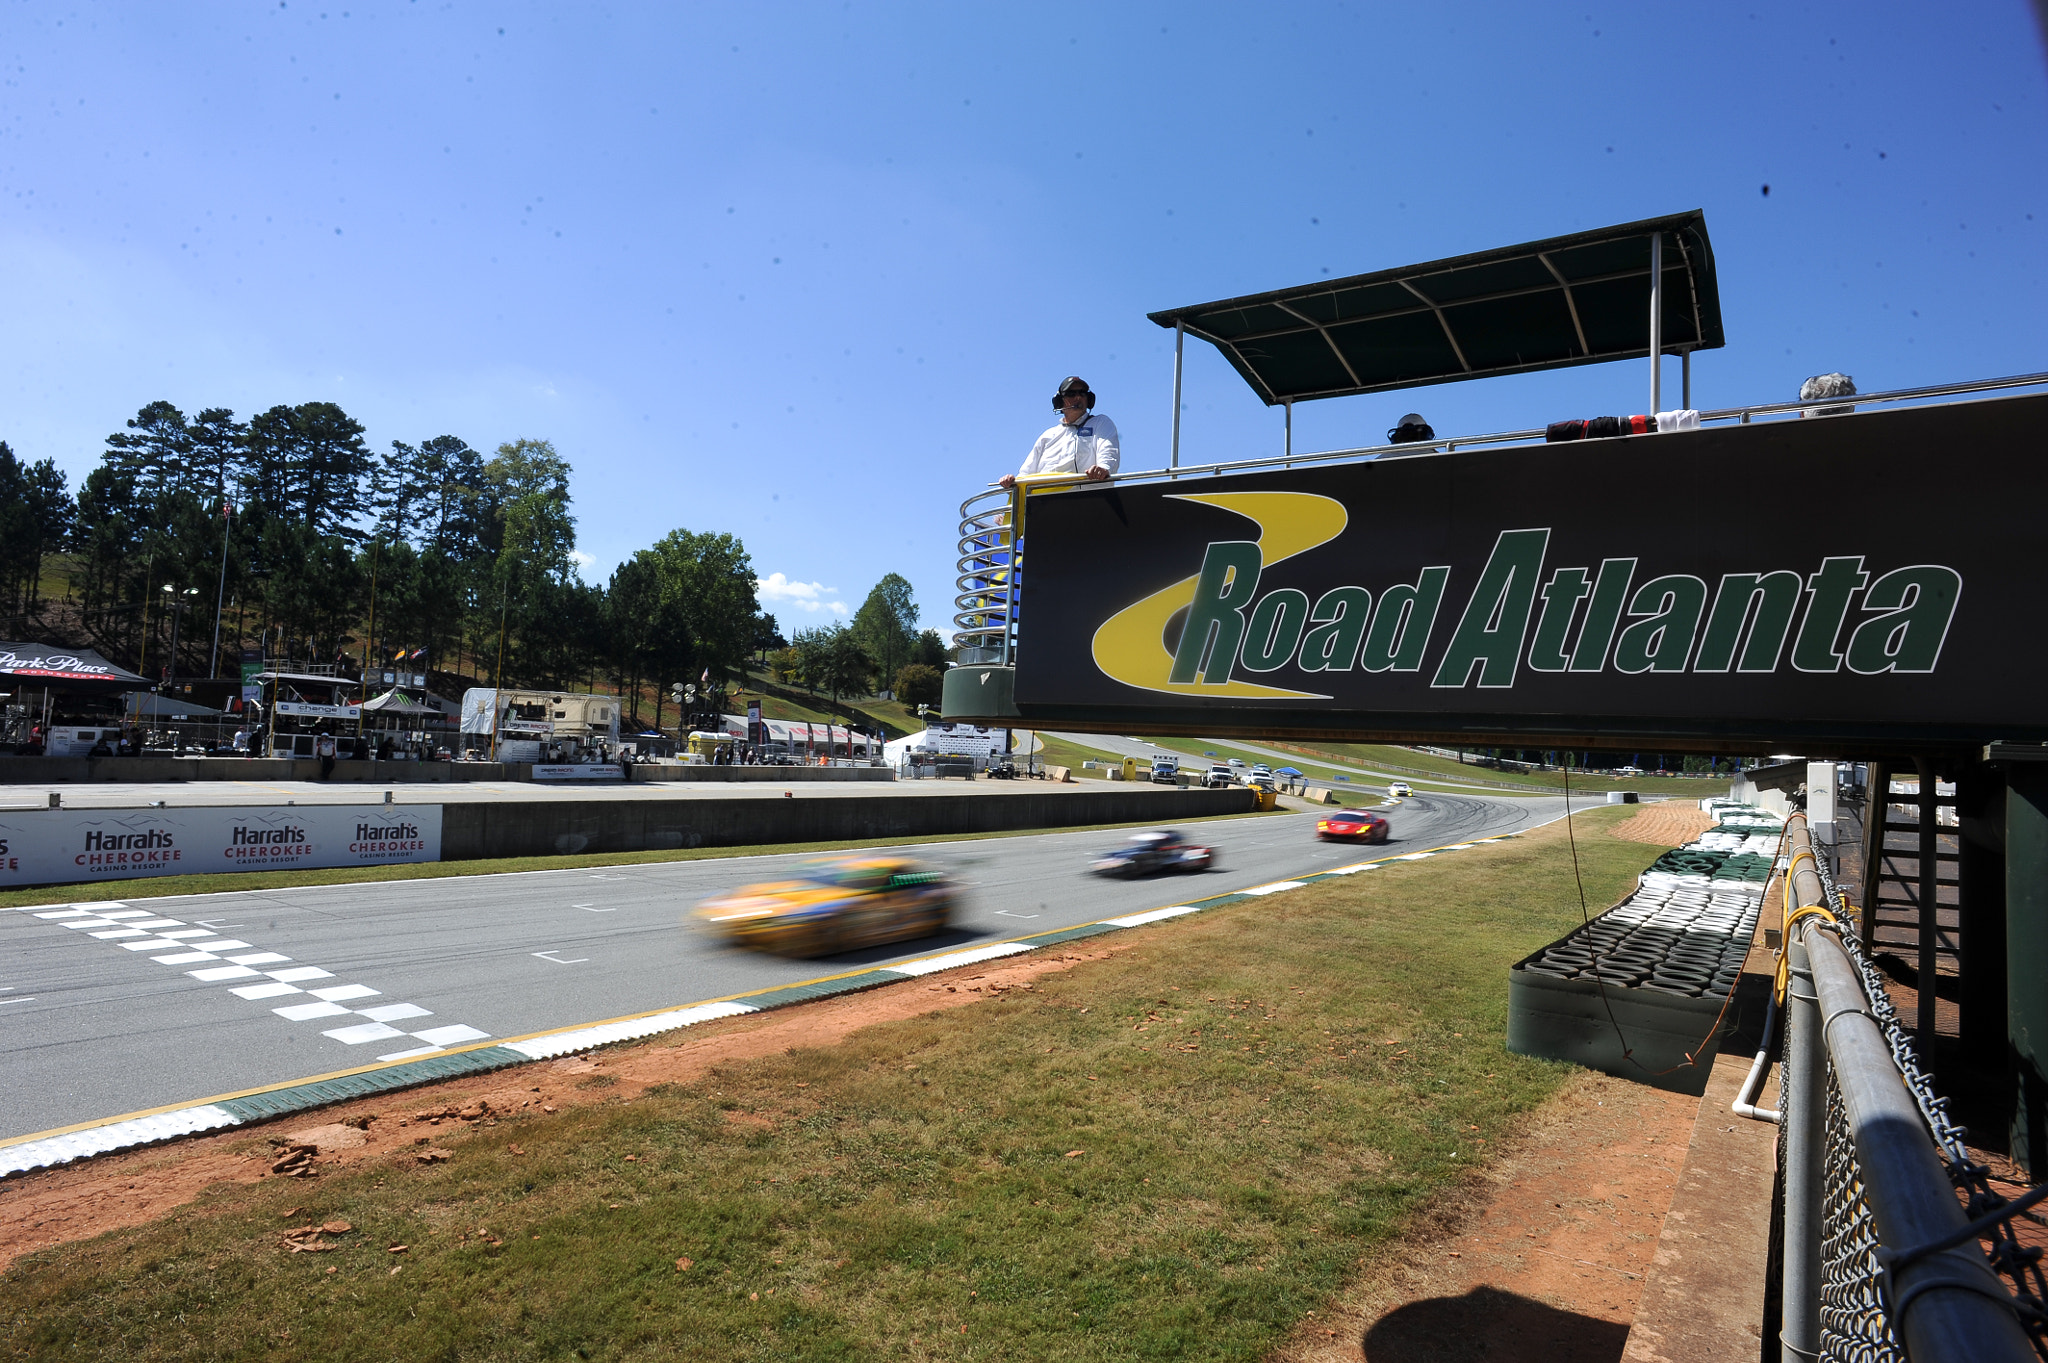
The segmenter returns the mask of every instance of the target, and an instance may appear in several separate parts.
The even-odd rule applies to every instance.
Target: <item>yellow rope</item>
[[[1789,944],[1793,925],[1807,917],[1818,917],[1837,924],[1841,921],[1824,903],[1795,909],[1793,895],[1793,873],[1802,857],[1813,863],[1818,871],[1818,862],[1810,848],[1792,853],[1783,875],[1782,890],[1783,913],[1777,964],[1774,974],[1774,994],[1781,1008],[1785,1002],[1789,986]],[[1789,841],[1789,819],[1781,839],[1781,848]],[[1796,812],[1792,817],[1804,818]]]

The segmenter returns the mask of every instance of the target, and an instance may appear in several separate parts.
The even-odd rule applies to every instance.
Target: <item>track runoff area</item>
[[[946,871],[962,889],[952,924],[936,937],[814,961],[738,950],[705,935],[689,921],[695,903],[741,885],[784,877],[803,856],[775,855],[371,884],[287,888],[109,903],[40,905],[0,912],[10,1102],[0,1120],[0,1175],[435,1080],[565,1054],[703,1021],[870,987],[1294,888],[1324,876],[1357,874],[1390,860],[1439,856],[1553,821],[1565,812],[1562,799],[1426,793],[1386,804],[1392,841],[1368,849],[1314,840],[1314,813],[1210,820],[1187,828],[1217,850],[1218,868],[1202,874],[1113,881],[1086,873],[1091,857],[1124,836],[1114,831],[1054,833],[887,848]]]

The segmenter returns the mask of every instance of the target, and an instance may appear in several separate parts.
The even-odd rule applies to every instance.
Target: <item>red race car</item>
[[[1389,840],[1391,826],[1383,816],[1367,810],[1344,810],[1319,819],[1317,826],[1317,837],[1328,840],[1345,840],[1384,843]]]

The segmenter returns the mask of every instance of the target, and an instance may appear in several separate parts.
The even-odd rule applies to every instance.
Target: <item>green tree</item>
[[[9,616],[27,617],[37,611],[44,558],[62,549],[72,537],[77,508],[62,472],[49,457],[31,465],[22,465],[5,442],[0,442],[0,611]]]
[[[204,498],[236,500],[247,471],[247,427],[235,421],[232,409],[208,408],[199,412],[186,426],[186,463],[183,486]]]
[[[655,726],[658,730],[667,697],[666,682],[680,680],[687,665],[688,626],[676,617],[669,601],[664,599],[662,559],[652,550],[640,550],[615,570],[608,584],[604,605],[606,652],[622,693],[628,697],[629,716],[636,726],[640,723],[638,706],[643,682],[656,682]]]
[[[310,402],[292,406],[275,406],[249,421],[246,439],[249,494],[263,513],[303,523],[317,535],[353,534],[355,517],[364,509],[374,459],[363,439],[364,428],[334,403]]]
[[[569,465],[547,440],[522,439],[501,444],[495,457],[483,466],[482,478],[496,505],[499,547],[492,564],[492,595],[505,604],[508,627],[506,677],[538,683],[547,674],[559,675],[564,663],[559,646],[561,635],[551,614],[564,602],[564,592],[576,579],[571,555],[575,544],[575,519],[570,510]]]
[[[793,644],[801,653],[805,684],[812,690],[824,690],[836,705],[844,695],[865,695],[871,689],[874,673],[874,662],[853,630],[842,624],[835,623],[799,632]]]
[[[851,630],[883,677],[893,677],[900,666],[908,660],[916,639],[918,614],[910,583],[898,574],[889,573],[873,588],[853,618]]]
[[[674,675],[661,680],[691,680],[708,670],[714,681],[723,682],[742,675],[757,636],[758,607],[752,561],[740,539],[728,533],[694,533],[679,528],[652,546],[660,577],[659,628],[680,632],[680,637],[660,646],[685,675]]]
[[[900,669],[893,682],[897,701],[913,710],[920,704],[937,706],[941,700],[943,685],[943,672],[939,669],[923,663],[910,663]]]
[[[937,630],[927,628],[919,634],[911,649],[909,661],[932,667],[943,672],[950,660],[949,650]]]
[[[145,405],[134,418],[125,423],[125,430],[108,435],[103,465],[132,488],[135,495],[146,503],[186,485],[192,448],[192,437],[183,413],[168,401],[160,400]]]

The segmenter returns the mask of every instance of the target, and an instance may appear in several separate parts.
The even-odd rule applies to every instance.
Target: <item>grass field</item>
[[[1392,745],[1311,741],[1270,745],[1293,747],[1364,765],[1391,764],[1417,771],[1436,772],[1448,778],[1526,786],[1541,791],[1561,791],[1566,780],[1559,772],[1505,772]],[[1673,777],[1616,777],[1609,773],[1573,771],[1569,777],[1571,789],[1601,790],[1620,789],[1659,794],[1690,795],[1701,798],[1724,793],[1730,777],[1725,775],[1717,779]]]
[[[1572,1071],[1504,1052],[1508,964],[1579,922],[1581,902],[1561,825],[1514,840],[1230,906],[1113,938],[1120,949],[983,1004],[864,1028],[841,1044],[722,1065],[701,1082],[552,1116],[515,1116],[451,1142],[448,1162],[423,1166],[404,1152],[355,1172],[218,1189],[148,1226],[26,1256],[0,1276],[0,1337],[10,1357],[113,1360],[775,1359],[1259,1360],[1346,1281],[1372,1266],[1432,1194],[1469,1176]],[[1606,836],[1620,807],[1592,810],[1575,822],[1585,895],[1595,911],[1615,899],[1656,850]],[[356,1227],[332,1254],[287,1254],[278,1228],[333,1218]]]
[[[1108,779],[1107,774],[1099,770],[1084,770],[1083,761],[1111,762],[1117,759],[1110,753],[1085,747],[1041,732],[1039,736],[1042,746],[1037,756],[1041,765],[1067,766],[1076,780],[1087,779]]]
[[[1158,738],[1145,740],[1155,744],[1163,751],[1171,751],[1195,758],[1194,763],[1182,762],[1183,770],[1205,771],[1210,763],[1238,756],[1248,767],[1256,763],[1264,763],[1276,769],[1292,765],[1313,779],[1334,782],[1340,772],[1350,777],[1350,784],[1376,797],[1384,793],[1384,783],[1369,780],[1357,771],[1314,761],[1305,757],[1283,758],[1234,746],[1224,739],[1202,738]]]

